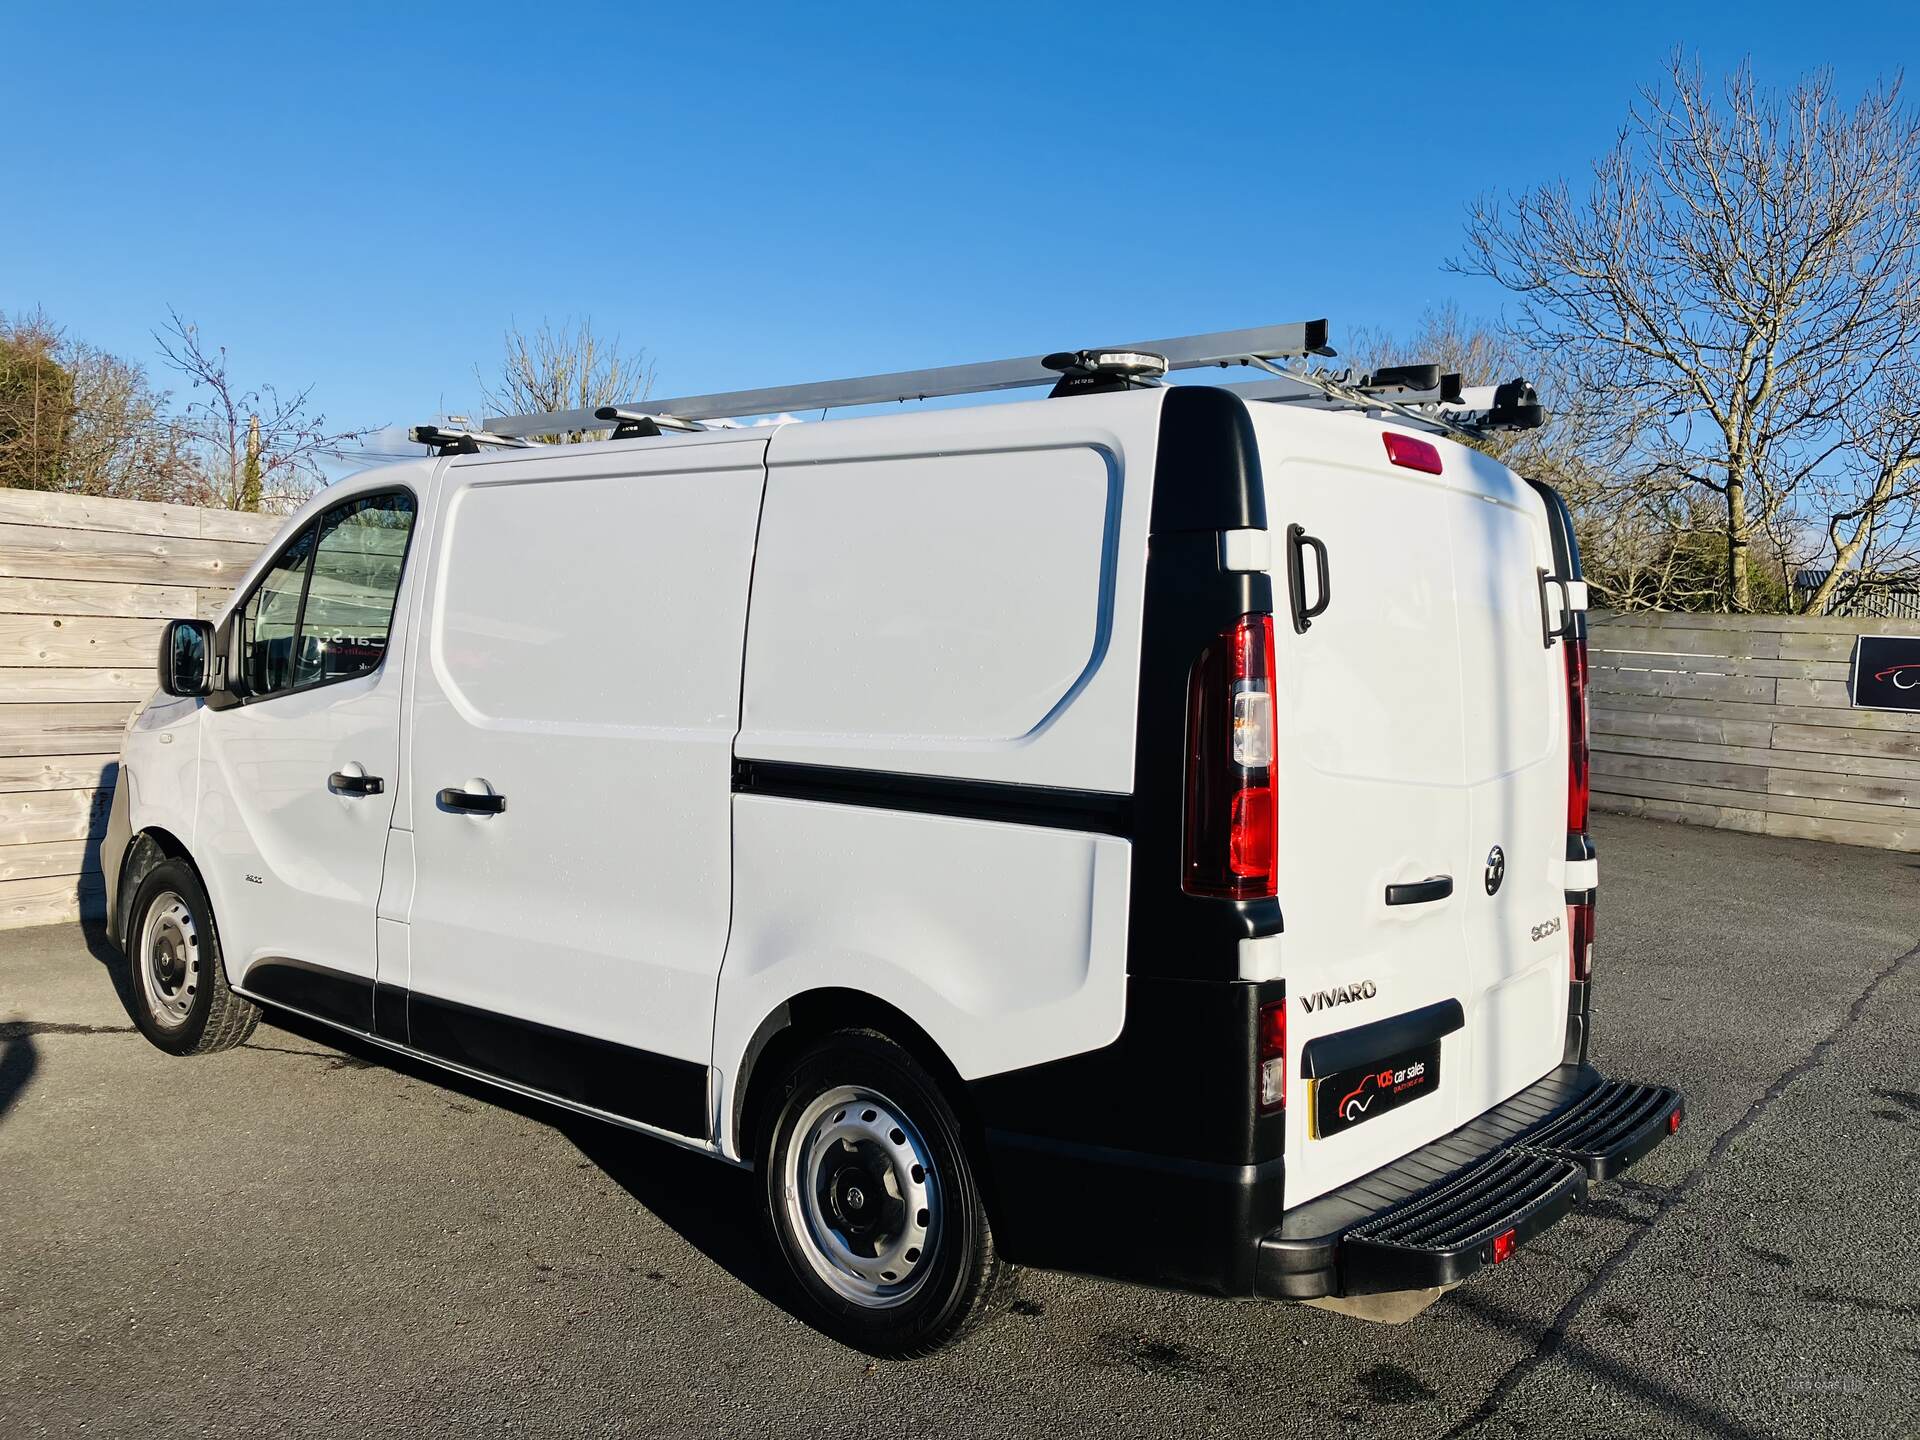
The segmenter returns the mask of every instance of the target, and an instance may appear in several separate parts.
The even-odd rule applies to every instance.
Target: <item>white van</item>
[[[1046,398],[761,427],[702,428],[716,416],[1055,381],[1040,361],[599,412],[628,437],[567,447],[524,443],[592,417],[522,418],[483,433],[431,432],[443,453],[365,473],[322,492],[291,518],[217,623],[173,621],[162,642],[162,691],[130,724],[103,863],[137,1020],[154,1044],[178,1055],[240,1044],[265,1006],[758,1171],[767,1222],[801,1297],[823,1330],[877,1353],[921,1353],[960,1334],[1023,1262],[1225,1295],[1330,1302],[1377,1318],[1408,1314],[1479,1267],[1502,1260],[1679,1123],[1673,1090],[1606,1080],[1586,1062],[1596,867],[1587,838],[1583,589],[1567,509],[1549,492],[1451,437],[1479,424],[1538,421],[1526,387],[1505,387],[1490,412],[1457,400],[1456,376],[1296,374],[1236,388],[1160,383],[1159,371],[1243,359],[1267,368],[1325,350],[1324,323],[1050,357],[1059,382]]]

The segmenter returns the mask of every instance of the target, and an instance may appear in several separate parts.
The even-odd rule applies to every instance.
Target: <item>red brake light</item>
[[[1569,769],[1568,832],[1573,835],[1585,832],[1588,825],[1590,801],[1590,733],[1588,686],[1588,651],[1586,638],[1581,634],[1564,640],[1568,713]]]
[[[1263,1004],[1258,1013],[1258,1059],[1259,1105],[1262,1112],[1267,1113],[1284,1108],[1286,1087],[1286,1021],[1285,1000],[1281,999]]]
[[[1274,640],[1271,614],[1253,613],[1242,616],[1201,655],[1190,676],[1183,886],[1190,893],[1236,899],[1262,898],[1277,894],[1277,802],[1272,780],[1274,733]]]
[[[1437,447],[1427,440],[1394,431],[1382,431],[1383,438],[1390,464],[1432,474],[1441,474],[1443,470],[1441,457]]]
[[[1511,1255],[1515,1246],[1516,1230],[1508,1229],[1495,1237],[1492,1246],[1492,1264],[1504,1263]]]
[[[1581,902],[1567,904],[1567,928],[1570,946],[1570,980],[1577,982],[1587,981],[1591,975],[1596,924],[1594,900],[1590,898]]]

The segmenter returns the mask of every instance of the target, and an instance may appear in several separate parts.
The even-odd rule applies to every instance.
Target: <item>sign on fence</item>
[[[1852,679],[1851,698],[1854,708],[1908,711],[1920,711],[1920,637],[1875,635],[1859,637]]]

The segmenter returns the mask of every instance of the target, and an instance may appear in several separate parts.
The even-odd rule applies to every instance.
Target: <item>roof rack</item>
[[[1332,356],[1326,320],[1320,320],[1139,342],[1128,345],[778,387],[656,400],[640,400],[607,407],[491,418],[484,422],[484,431],[495,437],[515,438],[632,425],[635,433],[645,433],[644,424],[690,428],[702,421],[917,400],[1047,385],[1065,393],[1155,383],[1153,360],[1164,361],[1164,371]]]
[[[1522,377],[1494,386],[1466,387],[1458,374],[1440,372],[1437,366],[1389,367],[1369,374],[1265,367],[1275,378],[1225,386],[1245,399],[1323,409],[1354,409],[1395,414],[1400,419],[1475,440],[1489,433],[1540,428],[1546,417],[1534,387]]]
[[[484,448],[529,448],[530,441],[489,432],[430,424],[410,427],[407,435],[411,442],[429,447],[440,454],[477,454]]]

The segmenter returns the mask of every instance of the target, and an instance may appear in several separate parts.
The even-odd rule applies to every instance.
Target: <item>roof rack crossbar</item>
[[[1043,363],[1048,356],[1037,356],[785,386],[657,400],[647,399],[604,409],[640,411],[658,421],[693,422],[837,408],[1055,385],[1061,376]],[[1333,354],[1328,345],[1325,319],[1140,342],[1102,349],[1144,352],[1164,357],[1170,370],[1243,364],[1251,358],[1274,360]],[[600,411],[582,410],[500,417],[485,420],[484,429],[495,436],[515,437],[607,428]]]

